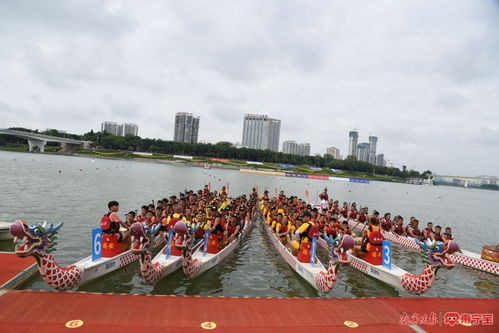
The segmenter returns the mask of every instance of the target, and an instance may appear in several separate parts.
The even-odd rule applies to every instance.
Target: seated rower
[[[382,252],[382,246],[383,238],[379,224],[378,218],[371,217],[369,220],[369,225],[364,231],[362,239],[362,251],[366,252],[363,259],[368,262],[374,265],[382,265],[382,260],[381,256]]]
[[[438,241],[443,242],[443,240],[441,232],[441,226],[437,225],[436,227],[435,225],[435,229],[433,233],[434,239],[434,241]]]
[[[283,245],[287,245],[287,236],[291,231],[290,225],[289,225],[287,216],[283,216],[281,220],[277,224],[275,228],[276,235],[280,241]]]
[[[383,230],[388,231],[393,231],[394,227],[394,225],[392,221],[391,220],[391,214],[389,213],[385,213],[383,218],[381,220],[381,226]]]
[[[118,214],[119,207],[119,203],[116,201],[110,201],[108,204],[109,212],[102,217],[101,222],[101,229],[104,234],[118,235],[118,242],[121,242],[129,236],[128,231],[120,232],[120,226],[128,230],[127,226],[121,219]]]
[[[341,228],[339,229],[339,233],[342,235],[352,235],[352,231],[348,225],[348,222],[343,220]]]
[[[239,221],[235,215],[231,215],[228,219],[228,223],[226,233],[224,233],[224,239],[223,244],[226,245],[232,242],[237,236],[241,230],[241,224],[237,222]]]
[[[127,228],[130,228],[132,224],[136,221],[136,215],[135,211],[131,211],[127,214],[126,215],[126,220],[125,224],[127,225]]]
[[[423,232],[423,240],[425,240],[429,239],[432,241],[434,240],[433,225],[433,223],[432,222],[428,222],[427,225],[427,227],[423,229],[422,234]]]
[[[445,242],[452,240],[453,240],[453,238],[452,231],[450,227],[446,227],[445,232],[446,233],[442,234],[442,240]]]
[[[415,238],[419,240],[422,240],[422,235],[418,227],[418,220],[414,218],[406,228],[405,231],[407,235],[407,236]]]
[[[141,211],[140,214],[136,219],[137,222],[141,222],[145,221],[146,217],[146,214],[148,210],[148,206],[144,205],[141,207]]]
[[[146,214],[146,217],[144,221],[140,223],[151,228],[155,225],[155,221],[154,217],[155,213],[153,211],[149,210],[148,210]]]
[[[406,234],[404,230],[403,223],[403,217],[400,216],[400,215],[395,218],[395,221],[396,223],[393,229],[393,232],[396,234],[400,236],[405,236]]]

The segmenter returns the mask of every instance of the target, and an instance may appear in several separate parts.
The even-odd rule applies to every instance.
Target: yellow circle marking
[[[200,324],[201,328],[205,329],[206,330],[212,330],[216,328],[217,326],[215,322],[206,321],[208,322],[203,322]]]
[[[360,325],[359,324],[353,321],[344,321],[344,325],[351,328],[356,328]]]
[[[83,326],[84,322],[81,320],[70,320],[65,323],[65,326],[68,328],[78,328],[82,326]]]

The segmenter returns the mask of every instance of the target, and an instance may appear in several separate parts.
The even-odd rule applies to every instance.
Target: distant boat
[[[92,157],[91,162],[95,162],[95,159],[93,158]]]
[[[204,169],[211,169],[211,167],[208,163],[204,163],[203,166]]]

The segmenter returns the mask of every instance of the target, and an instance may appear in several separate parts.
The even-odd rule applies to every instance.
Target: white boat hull
[[[456,252],[450,255],[449,258],[455,263],[497,275],[499,275],[499,263],[481,259],[480,255],[466,250],[462,250],[462,253]],[[420,251],[420,247],[412,237],[402,236],[382,230],[383,237],[389,241],[396,245],[405,247],[413,250]],[[348,221],[350,229],[359,231],[364,228],[364,224],[351,220]]]
[[[203,247],[199,247],[192,255],[193,260],[199,260],[200,264],[200,269],[197,275],[198,276],[218,264],[233,252],[238,247],[240,243],[249,233],[251,229],[253,224],[253,220],[250,220],[245,226],[242,231],[240,235],[228,245],[216,254],[207,253],[203,256]]]
[[[131,250],[128,250],[116,256],[107,258],[102,257],[92,262],[92,256],[87,257],[75,263],[74,265],[80,268],[83,273],[79,285],[80,286],[93,280],[103,276],[129,264],[139,259],[138,255],[133,254]],[[162,245],[165,241],[159,237],[155,239],[155,242],[153,248],[157,248]]]
[[[326,270],[320,261],[316,256],[315,259],[315,264],[305,263],[300,262],[279,240],[273,233],[269,226],[263,221],[263,227],[272,243],[277,250],[280,255],[291,267],[297,273],[314,288],[319,291],[316,281],[316,276],[322,272],[326,273]]]

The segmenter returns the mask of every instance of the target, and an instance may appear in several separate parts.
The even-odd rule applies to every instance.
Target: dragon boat
[[[215,235],[209,233],[205,234],[205,242],[203,246],[204,247],[192,248],[187,243],[183,250],[183,258],[182,267],[185,274],[190,278],[194,278],[218,264],[224,259],[234,252],[241,242],[249,233],[253,224],[253,219],[247,217],[243,228],[233,241],[218,251],[218,242]]]
[[[151,249],[158,232],[160,224],[153,228],[148,227],[139,223],[132,224],[130,231],[132,243],[132,252],[140,257],[140,269],[142,277],[147,284],[156,284],[159,280],[176,271],[182,267],[183,257],[182,249],[191,244],[194,240],[193,236],[198,226],[192,227],[181,220],[176,223],[169,237],[170,240],[165,247],[152,259]],[[192,250],[195,251],[204,244],[204,239],[193,245]]]
[[[316,256],[314,256],[313,260],[308,262],[302,262],[286,248],[272,231],[270,227],[267,223],[263,222],[263,227],[272,243],[280,255],[291,267],[298,274],[313,287],[317,290],[324,293],[329,293],[335,286],[338,274],[340,263],[348,263],[350,258],[346,257],[346,252],[349,248],[349,244],[341,242],[332,245],[330,249],[331,259],[327,270]],[[325,243],[326,248],[329,246]]]
[[[374,265],[354,255],[349,251],[345,254],[349,260],[343,260],[340,262],[348,262],[351,267],[364,273],[378,280],[386,283],[398,289],[414,294],[422,294],[429,290],[433,285],[438,269],[442,268],[451,269],[455,266],[449,256],[458,250],[458,245],[453,240],[445,244],[441,242],[435,242],[430,244],[419,242],[418,246],[420,246],[423,259],[425,266],[423,272],[418,275],[414,275],[391,263],[391,269],[382,265]],[[333,240],[324,235],[325,239],[321,237],[318,242],[322,247],[333,246],[338,246],[334,243],[342,242],[346,248],[353,248],[354,244],[354,240],[350,235],[340,236]]]
[[[479,254],[469,251],[461,249],[449,255],[449,258],[455,263],[468,267],[490,273],[497,275],[499,275],[499,263],[483,259]],[[419,245],[417,240],[411,237],[398,235],[394,233],[382,230],[382,234],[385,239],[396,245],[418,251],[423,250]],[[367,225],[363,223],[357,223],[356,221],[349,219],[348,222],[352,231],[362,231]]]
[[[115,242],[111,242],[107,252],[114,255],[107,257],[104,256],[96,260],[92,260],[92,256],[87,257],[67,267],[63,267],[58,264],[52,253],[55,249],[58,230],[63,226],[63,221],[56,225],[44,223],[39,223],[29,226],[26,221],[16,221],[10,227],[10,233],[14,236],[15,252],[17,256],[22,257],[33,256],[36,260],[40,274],[46,283],[53,288],[60,290],[66,290],[75,288],[114,271],[131,263],[139,259],[139,256],[133,253],[132,250],[126,250],[118,254],[116,250]],[[152,246],[153,249],[159,248],[166,241],[161,238],[156,238]]]

